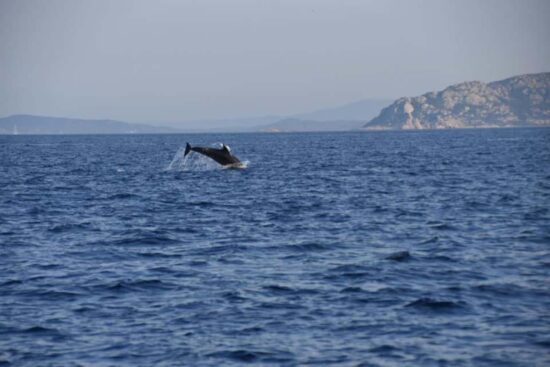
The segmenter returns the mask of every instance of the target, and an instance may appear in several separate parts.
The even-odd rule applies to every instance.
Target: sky
[[[195,120],[272,115],[288,115],[336,106],[363,99],[390,99],[421,94],[467,80],[494,81],[521,74],[550,71],[550,0],[377,0],[100,0],[0,0],[0,117],[16,114],[32,114],[65,117],[118,119],[123,121],[161,124]]]

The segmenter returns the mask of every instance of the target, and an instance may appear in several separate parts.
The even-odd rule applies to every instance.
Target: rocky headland
[[[362,128],[371,130],[404,129],[480,128],[491,127],[546,126],[550,126],[550,72],[517,76],[499,81],[488,83],[476,81],[466,82],[451,86],[439,92],[432,92],[416,97],[407,97],[401,98],[382,110],[379,115],[365,124]]]

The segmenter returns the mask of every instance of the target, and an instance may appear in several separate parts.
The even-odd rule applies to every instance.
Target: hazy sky
[[[122,0],[56,1],[0,0],[0,116],[21,113],[90,118],[109,118],[137,122],[171,122],[195,119],[295,113],[333,106],[365,98],[393,98],[424,93],[466,80],[492,81],[523,73],[550,71],[550,0],[379,1],[327,0],[186,0]]]

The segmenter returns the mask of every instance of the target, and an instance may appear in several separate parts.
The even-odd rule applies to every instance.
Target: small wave
[[[304,309],[306,307],[298,303],[278,302],[264,302],[259,305],[259,307],[263,309],[274,310],[281,310],[285,311],[290,310]]]
[[[208,208],[215,207],[216,205],[216,203],[212,201],[206,201],[203,200],[199,201],[187,202],[186,205],[194,207],[204,208]]]
[[[122,200],[136,198],[141,198],[141,196],[135,194],[129,193],[117,193],[106,198],[106,200],[113,201],[118,200]]]
[[[173,284],[164,282],[158,279],[142,279],[140,280],[135,280],[131,281],[125,280],[115,282],[108,285],[101,286],[101,287],[110,291],[133,291],[156,290],[165,290],[172,289],[175,287]]]
[[[48,264],[37,264],[36,267],[43,270],[58,269],[63,267],[63,265],[58,263],[52,263]]]
[[[353,264],[343,264],[330,269],[329,268],[329,272],[334,273],[358,273],[356,272],[362,273],[366,272],[366,267],[361,265]]]
[[[523,297],[529,295],[536,295],[542,297],[548,296],[548,292],[544,290],[540,289],[530,288],[516,284],[510,283],[499,283],[497,284],[481,284],[473,286],[471,290],[477,291],[484,294],[488,296],[511,297],[517,298],[518,297]]]
[[[95,309],[91,307],[83,306],[73,309],[72,311],[76,313],[85,313],[95,311]]]
[[[429,261],[448,262],[456,262],[457,260],[445,255],[436,255],[425,259]]]
[[[248,251],[248,247],[243,245],[230,245],[215,245],[210,247],[194,249],[190,251],[190,255],[191,254],[195,256],[210,255],[215,255],[227,253],[244,252]]]
[[[264,286],[263,289],[275,293],[291,293],[295,290],[289,287],[278,285],[267,285],[269,286]]]
[[[145,252],[143,253],[137,253],[136,255],[140,257],[147,258],[180,258],[183,256],[179,254],[170,254],[158,252]]]
[[[478,210],[481,208],[485,208],[489,207],[489,204],[475,200],[471,200],[464,203],[466,204],[466,208]]]
[[[423,241],[418,244],[422,245],[425,244],[438,243],[440,239],[439,238],[438,236],[434,236],[427,240]]]
[[[510,194],[504,194],[500,196],[500,197],[497,201],[498,204],[508,203],[516,201],[518,198],[518,196]]]
[[[543,207],[539,207],[534,209],[533,209],[523,215],[524,219],[529,220],[537,220],[546,219],[546,217],[549,211],[549,209]]]
[[[399,252],[395,252],[385,257],[385,259],[394,261],[398,262],[402,262],[407,261],[412,259],[412,257],[408,251],[397,251]]]
[[[239,292],[235,291],[230,291],[223,293],[222,296],[225,299],[231,302],[238,303],[243,302],[247,300],[247,298],[243,297]]]
[[[91,223],[87,222],[82,222],[84,223],[69,223],[61,224],[53,225],[55,226],[49,228],[48,231],[54,233],[60,233],[78,230],[83,230],[90,229],[91,227]]]
[[[78,185],[73,186],[69,186],[65,185],[66,186],[55,186],[51,188],[51,190],[56,191],[80,191],[82,190],[82,186]]]
[[[82,294],[74,292],[66,291],[46,290],[44,291],[26,291],[21,293],[30,297],[51,300],[71,300],[76,298],[82,296]]]
[[[329,250],[333,247],[332,246],[315,242],[305,242],[300,244],[288,245],[284,248],[289,249],[295,251],[302,252],[323,251]]]
[[[203,309],[206,307],[206,303],[202,301],[189,301],[191,302],[180,303],[175,305],[175,308],[184,310],[199,309]],[[188,321],[185,317],[182,321],[188,322]]]
[[[47,213],[47,211],[43,209],[45,208],[34,206],[27,210],[27,214],[34,215],[42,214]]]
[[[0,282],[0,287],[5,287],[14,285],[18,285],[24,283],[20,280],[16,279],[11,279],[1,283]]]
[[[157,245],[173,243],[178,242],[174,239],[166,236],[138,236],[140,237],[118,239],[120,240],[109,241],[109,244],[114,245]]]
[[[462,303],[450,301],[442,300],[438,300],[427,297],[425,298],[421,298],[407,304],[405,307],[410,307],[414,308],[435,311],[445,311],[463,308],[464,306]]]
[[[231,351],[226,351],[211,353],[206,356],[209,357],[225,358],[235,360],[241,362],[251,362],[255,361],[260,358],[262,354],[255,352],[244,350],[235,350]]]
[[[89,172],[87,168],[81,167],[77,167],[72,169],[68,172],[71,174],[79,175],[84,174]]]
[[[360,293],[364,291],[361,287],[346,287],[339,292],[342,293]]]
[[[271,352],[257,351],[241,349],[235,350],[226,350],[207,354],[206,357],[213,358],[222,358],[232,360],[241,363],[263,362],[268,363],[288,363],[293,361],[294,357],[292,353],[281,351],[276,351]]]
[[[27,328],[20,331],[22,333],[41,334],[59,334],[59,331],[55,329],[52,329],[40,326],[34,326]]]
[[[324,278],[332,281],[350,279],[356,279],[367,278],[371,276],[372,276],[372,274],[368,272],[341,272],[343,273],[334,274],[325,276]]]
[[[193,267],[203,267],[208,265],[208,261],[200,260],[192,260],[187,264]]]
[[[265,331],[265,329],[261,327],[255,326],[251,327],[247,327],[240,330],[239,329],[239,333],[248,334],[255,334],[260,333]]]
[[[520,234],[513,237],[511,238],[514,240],[520,242],[525,242],[530,243],[528,242],[545,244],[550,243],[550,234],[546,235],[544,234],[536,235],[538,234],[521,233]]]
[[[447,223],[443,223],[438,222],[434,223],[428,223],[431,229],[432,229],[440,231],[453,231],[457,229],[457,228]]]
[[[320,292],[316,289],[308,288],[292,288],[287,286],[274,284],[272,285],[268,285],[261,287],[265,290],[275,295],[285,295],[289,294],[298,295],[307,295],[316,294]]]
[[[153,272],[169,274],[176,273],[176,270],[173,269],[165,266],[158,266],[160,267],[156,267],[150,268],[150,271]]]
[[[226,264],[237,265],[243,265],[244,263],[244,261],[243,260],[230,257],[221,257],[217,259],[218,262]]]
[[[25,185],[29,185],[40,184],[44,183],[45,179],[46,176],[34,176],[36,177],[32,177],[25,180],[24,183]]]
[[[550,339],[545,339],[547,340],[537,340],[533,343],[535,344],[546,348],[550,348]]]
[[[370,352],[375,353],[379,353],[384,354],[393,352],[397,350],[398,350],[398,348],[391,345],[385,344],[383,345],[382,345],[369,349]]]
[[[178,239],[168,234],[167,232],[159,230],[153,230],[149,231],[143,230],[132,230],[124,233],[116,238],[111,240],[107,240],[100,242],[101,244],[112,245],[120,245],[124,246],[137,245],[162,245],[169,244],[178,243]]]

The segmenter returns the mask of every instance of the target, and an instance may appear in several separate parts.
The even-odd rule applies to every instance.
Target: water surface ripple
[[[0,144],[0,366],[214,366],[249,365],[436,366],[549,366],[550,328],[550,129],[493,129],[419,132],[109,136],[2,136]],[[167,169],[186,141],[199,145],[223,141],[250,166],[245,171],[223,170],[206,163]]]

